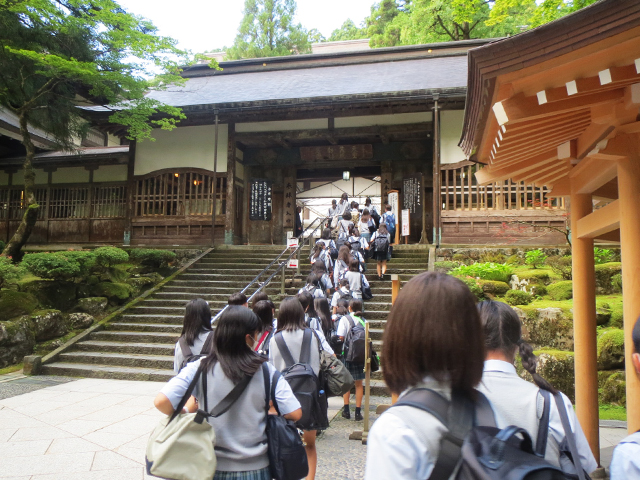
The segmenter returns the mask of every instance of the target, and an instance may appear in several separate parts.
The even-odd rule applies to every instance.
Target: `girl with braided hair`
[[[536,358],[530,345],[522,339],[520,319],[515,311],[505,303],[488,300],[480,303],[478,307],[485,335],[486,358],[481,384],[476,388],[487,397],[493,406],[496,422],[499,428],[516,425],[527,430],[533,441],[536,450],[538,441],[546,442],[545,459],[556,466],[560,465],[560,451],[565,435],[558,409],[551,395],[549,404],[550,408],[547,434],[538,436],[545,405],[543,389],[553,394],[558,391],[536,372]],[[590,473],[598,467],[573,409],[571,402],[565,395],[561,394],[575,438],[581,465],[585,471]],[[519,377],[514,366],[516,352],[520,355],[522,366],[532,377],[535,385]]]

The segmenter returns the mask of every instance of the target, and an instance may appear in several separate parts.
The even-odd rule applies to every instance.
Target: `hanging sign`
[[[294,215],[297,215],[296,210],[295,190],[296,186],[293,177],[284,177],[284,198],[283,219],[284,229],[290,228],[293,229],[295,224],[294,219]]]
[[[250,192],[250,220],[255,221],[270,221],[272,217],[272,181],[267,179],[251,179],[249,188]]]
[[[296,237],[292,237],[287,239],[288,243],[288,248],[297,248],[298,246],[298,240]]]
[[[402,212],[401,226],[402,230],[402,236],[409,236],[410,234],[410,210],[408,209],[403,209]]]
[[[298,266],[298,259],[290,259],[287,264],[287,267],[290,268],[297,268]]]
[[[346,160],[369,159],[373,159],[373,153],[372,144],[360,144],[358,145],[315,146],[313,147],[300,147],[300,156],[303,161],[308,162],[327,160]]]
[[[403,207],[409,210],[411,214],[415,214],[421,212],[422,202],[422,197],[421,193],[422,189],[422,173],[417,173],[403,179],[403,187],[402,191],[403,195]]]

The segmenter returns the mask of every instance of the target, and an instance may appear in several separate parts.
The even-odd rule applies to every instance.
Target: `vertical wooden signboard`
[[[391,212],[393,213],[396,220],[395,238],[391,239],[393,243],[399,243],[399,236],[400,232],[398,226],[399,228],[399,192],[396,190],[390,190],[388,193],[388,203],[391,207]]]
[[[284,180],[283,223],[285,230],[289,229],[293,229],[295,225],[294,216],[296,212],[295,189],[296,185],[293,177],[285,177]]]

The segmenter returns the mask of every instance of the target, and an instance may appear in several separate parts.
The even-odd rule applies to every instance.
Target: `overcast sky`
[[[242,17],[244,0],[119,0],[120,4],[131,12],[149,18],[158,28],[161,35],[172,37],[179,41],[179,47],[191,50],[195,53],[231,45]],[[358,25],[370,14],[370,8],[375,0],[298,0],[297,19],[307,29],[317,28],[326,38],[349,17]]]

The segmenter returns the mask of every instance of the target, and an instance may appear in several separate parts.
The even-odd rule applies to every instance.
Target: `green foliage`
[[[517,255],[509,255],[511,256],[507,257],[504,263],[508,264],[509,265],[520,265],[522,262],[521,258]]]
[[[534,11],[530,19],[530,28],[533,28],[555,20],[561,17],[585,7],[593,3],[598,0],[543,0]]]
[[[600,264],[595,265],[595,270],[596,292],[600,294],[605,294],[614,293],[613,277],[616,275],[621,275],[621,270],[622,266],[620,262],[612,262],[608,263]]]
[[[598,367],[602,370],[608,370],[616,368],[622,368],[624,365],[624,330],[615,328],[610,328],[606,329],[600,329],[597,342],[597,349]]]
[[[6,320],[23,315],[29,314],[37,308],[38,302],[34,296],[25,292],[18,292],[10,290],[3,290],[0,294],[0,320]]]
[[[308,34],[301,24],[293,24],[296,11],[296,0],[245,0],[242,20],[233,44],[227,51],[227,59],[255,58],[301,54],[311,52]]]
[[[622,293],[622,277],[621,273],[620,273],[613,275],[611,278],[611,284],[612,292],[615,293]]]
[[[470,290],[475,296],[478,301],[485,299],[485,294],[479,281],[474,278],[468,277],[458,277],[459,281],[460,280],[468,286]]]
[[[501,253],[493,251],[487,251],[482,253],[479,257],[479,263],[498,263],[502,264],[506,262],[506,256]]]
[[[612,262],[614,258],[614,254],[611,250],[607,249],[601,249],[597,247],[594,247],[594,260],[596,265]]]
[[[8,283],[12,282],[18,279],[24,272],[22,268],[13,264],[10,258],[4,256],[0,256],[0,287],[4,286]]]
[[[548,290],[546,286],[542,285],[533,285],[532,288],[532,294],[533,294],[540,297],[548,294]]]
[[[513,306],[522,305],[527,305],[533,301],[533,297],[530,293],[520,290],[509,290],[505,296],[505,301],[509,304]]]
[[[552,271],[566,280],[572,280],[572,260],[571,256],[552,256],[546,259],[546,263],[552,270]]]
[[[452,258],[453,261],[458,262],[462,264],[467,264],[471,263],[471,260],[467,255],[459,253],[453,255]]]
[[[550,285],[547,289],[548,293],[552,299],[558,301],[571,299],[573,294],[572,287],[572,281],[562,281]]]
[[[525,253],[525,263],[535,269],[538,268],[544,264],[547,258],[547,254],[546,256],[541,249],[531,250]]]
[[[478,284],[482,287],[483,292],[496,296],[500,296],[506,294],[510,290],[510,286],[506,283],[501,281],[489,280],[478,280]]]
[[[362,39],[367,37],[367,32],[365,28],[358,28],[355,24],[351,19],[347,19],[341,26],[340,28],[333,30],[330,37],[329,37],[328,41],[341,41]]]
[[[612,420],[627,421],[627,411],[624,405],[601,404],[599,410],[599,420]]]
[[[508,282],[513,272],[512,267],[508,265],[492,263],[477,263],[470,265],[462,265],[451,271],[451,274],[457,276],[462,276],[477,277],[486,280],[493,280],[497,281]]]
[[[170,263],[175,260],[176,256],[175,253],[169,250],[151,249],[132,249],[129,253],[131,260],[132,260],[143,265],[150,266],[156,268],[161,268],[166,266]]]
[[[127,262],[129,260],[129,256],[126,251],[123,250],[116,247],[101,247],[94,250],[93,253],[95,255],[97,264],[104,267],[111,267],[123,263]]]
[[[91,269],[95,264],[96,257],[93,252],[77,251],[66,251],[64,252],[36,253],[25,255],[21,264],[31,273],[41,278],[46,279],[66,281],[81,280],[87,277]]]
[[[326,42],[327,40],[318,29],[314,28],[308,31],[308,38],[310,43],[319,43]]]
[[[447,273],[461,265],[460,264],[459,262],[451,261],[440,261],[434,263],[434,267],[436,272],[438,272]]]
[[[111,303],[122,304],[131,296],[132,290],[130,285],[122,283],[116,283],[104,282],[93,286],[92,289],[93,295],[101,297],[107,297]]]

